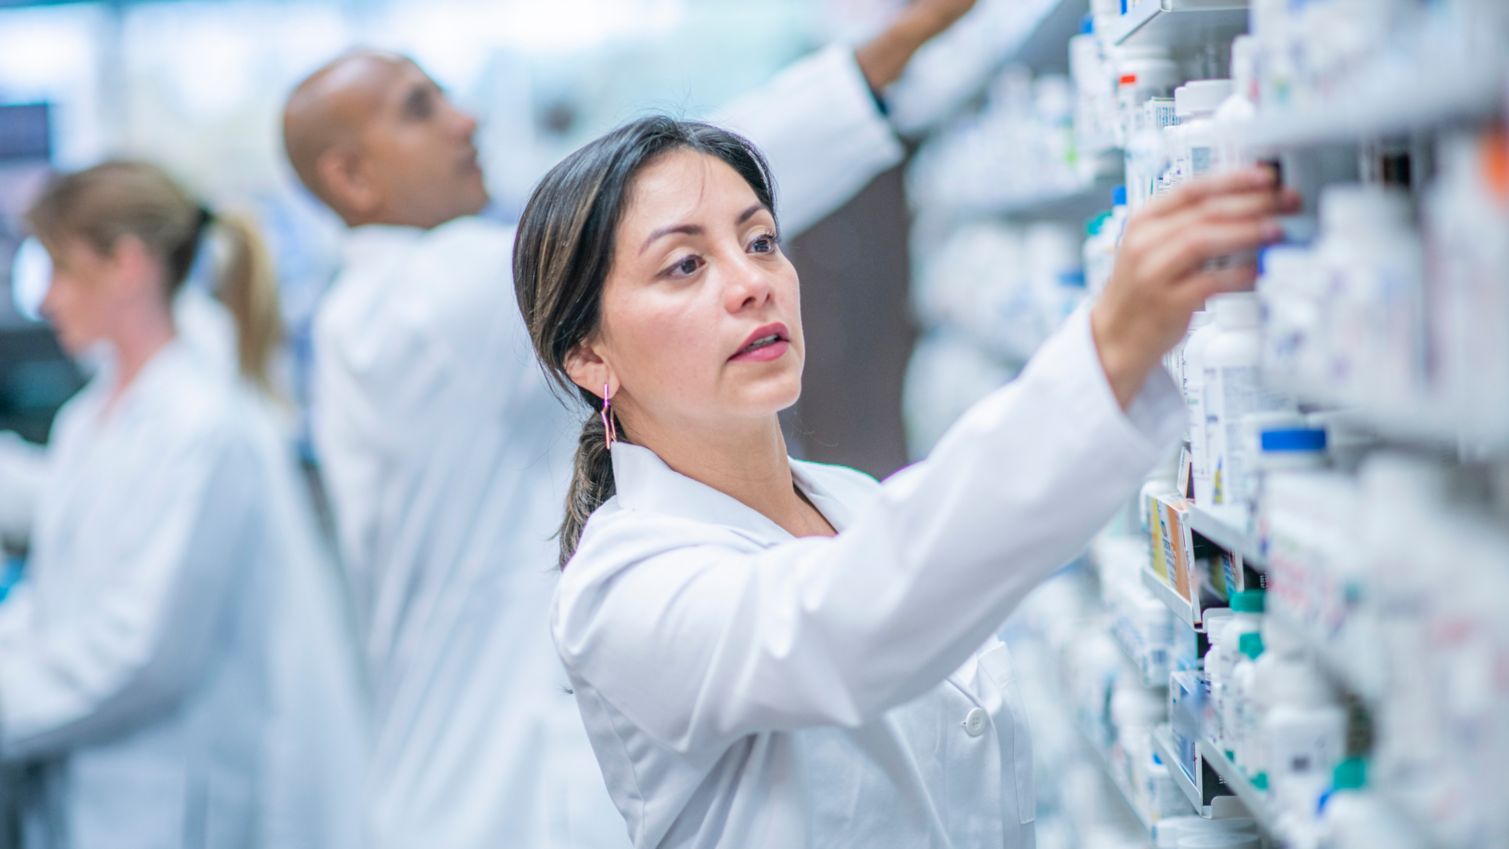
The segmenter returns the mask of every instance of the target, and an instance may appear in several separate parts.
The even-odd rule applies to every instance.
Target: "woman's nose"
[[[762,305],[771,299],[773,290],[768,270],[762,268],[741,252],[738,259],[730,266],[729,280],[726,286],[726,305],[730,312],[739,312],[745,309]]]

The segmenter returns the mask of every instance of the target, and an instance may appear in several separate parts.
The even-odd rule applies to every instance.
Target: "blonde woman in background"
[[[280,337],[276,292],[261,242],[247,220],[211,213],[158,168],[144,163],[111,162],[53,180],[26,218],[53,261],[53,278],[42,308],[68,351],[106,364],[55,421],[42,491],[33,517],[27,579],[0,612],[0,757],[37,764],[20,790],[24,844],[81,847],[354,846],[354,792],[359,776],[364,727],[347,630],[285,444],[271,420],[268,363]],[[222,359],[180,334],[173,303],[208,232],[227,244],[220,295],[233,319],[238,379],[229,375]]]

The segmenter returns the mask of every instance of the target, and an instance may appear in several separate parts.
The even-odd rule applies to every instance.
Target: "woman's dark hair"
[[[537,355],[548,376],[568,394],[574,389],[589,408],[576,452],[573,475],[559,537],[561,567],[573,556],[588,517],[616,491],[602,420],[596,413],[603,401],[597,394],[574,385],[565,370],[567,355],[599,328],[601,296],[614,254],[616,230],[630,200],[633,181],[642,169],[669,151],[689,150],[715,157],[737,171],[767,208],[774,211],[774,188],[767,162],[746,138],[707,124],[653,116],[631,122],[580,148],[549,171],[532,193],[518,226],[513,257],[513,272],[517,298]],[[617,428],[620,439],[627,435],[622,427]]]

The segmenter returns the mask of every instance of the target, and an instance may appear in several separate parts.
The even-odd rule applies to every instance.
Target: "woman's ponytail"
[[[271,372],[271,359],[282,339],[283,329],[276,282],[268,253],[255,225],[243,215],[217,215],[214,220],[224,234],[228,248],[219,295],[234,319],[237,331],[238,361],[242,375],[255,386],[269,394],[276,394]]]
[[[588,519],[604,503],[615,495],[616,487],[610,452],[602,419],[600,415],[589,415],[584,423],[574,457],[572,478],[567,496],[565,514],[559,533],[560,555],[559,565],[563,569],[575,552]]]

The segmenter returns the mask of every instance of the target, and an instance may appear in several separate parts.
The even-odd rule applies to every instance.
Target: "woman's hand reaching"
[[[1196,180],[1150,202],[1128,221],[1107,287],[1091,310],[1092,335],[1110,386],[1123,409],[1131,403],[1162,356],[1185,336],[1191,317],[1212,295],[1251,289],[1257,273],[1251,261],[1212,267],[1211,260],[1252,251],[1282,238],[1278,217],[1298,212],[1302,201],[1296,193],[1278,186],[1273,169],[1258,167]]]

